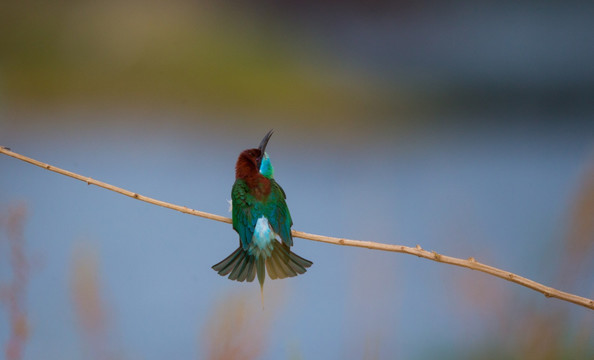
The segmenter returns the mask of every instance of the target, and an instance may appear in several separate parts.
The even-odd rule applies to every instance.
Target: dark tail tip
[[[313,263],[308,260],[303,258],[291,251],[287,245],[276,242],[270,256],[266,261],[266,268],[271,279],[281,279],[289,277],[293,277],[306,272],[307,270]]]
[[[246,281],[250,282],[254,280],[256,274],[255,267],[256,260],[254,256],[250,255],[240,246],[240,247],[222,261],[212,266],[213,270],[217,271],[220,276],[227,276],[231,280],[235,280],[241,282]]]

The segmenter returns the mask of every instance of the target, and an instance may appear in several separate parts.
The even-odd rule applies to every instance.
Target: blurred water
[[[327,235],[415,246],[462,258],[469,257],[584,296],[591,294],[592,288],[566,288],[557,283],[556,253],[563,248],[568,212],[585,169],[592,165],[594,146],[594,123],[578,121],[545,125],[507,124],[498,126],[447,126],[438,124],[399,133],[374,129],[350,142],[347,137],[329,140],[329,133],[299,133],[273,123],[246,133],[230,132],[206,119],[191,129],[170,120],[170,125],[145,128],[122,117],[120,121],[128,126],[82,129],[70,133],[65,126],[44,134],[13,128],[2,133],[2,144],[33,158],[162,200],[226,216],[236,157],[241,150],[258,144],[262,135],[273,126],[276,130],[268,149],[280,184],[285,188],[296,229]],[[197,336],[206,324],[214,304],[233,289],[244,288],[256,295],[259,286],[240,284],[222,278],[209,268],[237,247],[237,236],[228,225],[188,216],[127,198],[3,156],[0,160],[0,202],[5,210],[14,201],[25,201],[29,210],[25,231],[28,252],[42,259],[32,275],[26,304],[32,331],[26,350],[26,359],[76,357],[81,355],[81,335],[73,311],[69,284],[76,243],[87,243],[97,251],[102,296],[108,310],[107,323],[114,351],[129,359],[193,358],[205,356]],[[487,284],[503,297],[549,309],[562,309],[584,316],[592,316],[584,310],[502,281],[408,256],[334,246],[296,239],[295,252],[315,262],[308,274],[281,282],[266,282],[265,293],[283,292],[285,301],[274,318],[264,358],[280,358],[298,353],[305,358],[357,358],[375,352],[383,357],[424,357],[447,348],[464,348],[469,341],[479,345],[495,333],[498,305],[475,305],[461,289],[468,278]],[[8,328],[0,326],[0,339],[7,340]],[[7,324],[7,312],[1,311],[0,324]],[[6,264],[1,273],[10,274]]]

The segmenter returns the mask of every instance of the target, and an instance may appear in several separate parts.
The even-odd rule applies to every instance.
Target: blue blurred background
[[[318,234],[414,246],[461,258],[470,257],[568,292],[594,298],[594,29],[594,2],[490,2],[286,1],[244,1],[102,1],[8,2],[0,5],[0,143],[24,155],[155,198],[227,217],[236,156],[245,148],[255,147],[270,128],[276,129],[268,147],[278,181],[286,191],[296,229]],[[261,309],[258,285],[228,281],[209,269],[237,247],[237,236],[230,226],[143,203],[33,166],[5,156],[0,156],[0,346],[6,359],[202,359],[245,358],[332,359],[589,358],[594,356],[594,312],[486,275],[400,254],[336,246],[296,239],[295,252],[315,263],[303,277],[265,283],[265,309]]]

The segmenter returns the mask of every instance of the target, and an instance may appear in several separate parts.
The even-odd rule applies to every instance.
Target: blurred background
[[[399,1],[159,1],[30,1],[0,3],[0,145],[47,163],[165,201],[227,216],[237,154],[256,145],[270,128],[276,129],[268,148],[280,184],[285,187],[296,230],[332,236],[414,246],[461,258],[469,257],[569,292],[594,299],[594,33],[593,2]],[[554,299],[500,279],[406,255],[336,246],[296,239],[294,251],[315,263],[305,275],[282,281],[266,281],[263,310],[258,285],[228,281],[209,268],[237,248],[238,238],[230,226],[143,203],[4,156],[0,158],[0,358],[19,359],[584,359],[594,357],[594,311]]]

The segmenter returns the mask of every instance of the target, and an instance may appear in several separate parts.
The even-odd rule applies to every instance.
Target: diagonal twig
[[[353,240],[313,234],[292,230],[292,236],[325,243],[409,254],[438,262],[472,269],[513,282],[541,293],[548,297],[555,298],[569,302],[594,310],[594,300],[558,290],[529,279],[501,269],[480,263],[473,258],[463,259],[442,255],[434,251],[428,251],[418,246],[412,247],[367,241]],[[84,176],[50,165],[14,152],[7,148],[0,146],[0,152],[6,155],[60,174],[68,176],[87,183],[89,185],[95,185],[148,203],[178,211],[188,214],[226,223],[232,223],[231,219],[226,217],[192,209],[184,206],[180,206],[155,199]]]

